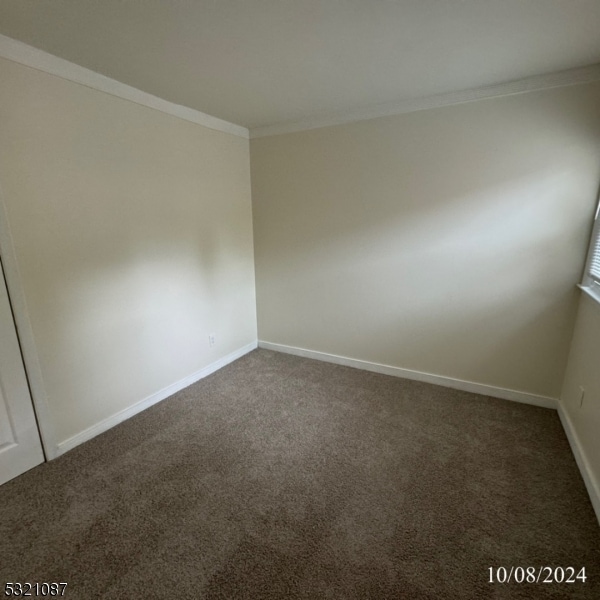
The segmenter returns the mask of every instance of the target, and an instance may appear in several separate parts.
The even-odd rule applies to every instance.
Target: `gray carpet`
[[[260,349],[58,459],[41,466],[0,487],[0,594],[6,581],[68,582],[67,599],[373,599],[600,598],[600,530],[556,412],[271,352]],[[571,584],[489,584],[489,567],[547,566],[586,567],[588,582]]]

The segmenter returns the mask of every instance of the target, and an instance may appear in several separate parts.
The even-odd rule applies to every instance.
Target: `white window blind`
[[[595,227],[595,234],[590,249],[591,255],[589,259],[589,263],[588,270],[589,274],[596,282],[600,282],[600,237],[598,227]]]
[[[586,262],[586,266],[582,282],[580,287],[589,295],[600,302],[600,220],[599,216],[600,210],[600,201],[596,211],[594,224]]]

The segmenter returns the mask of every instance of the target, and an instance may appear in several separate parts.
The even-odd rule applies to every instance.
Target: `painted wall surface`
[[[482,101],[320,129],[251,140],[251,156],[259,339],[265,341],[557,398],[561,387],[578,300],[575,285],[581,276],[600,175],[600,84],[594,83]]]
[[[0,181],[49,407],[59,443],[256,340],[255,296],[248,140],[215,131],[5,60],[0,60]],[[209,348],[208,333],[216,333],[217,345]]]
[[[582,292],[566,374],[561,396],[562,406],[568,417],[579,443],[579,447],[587,464],[587,472],[595,488],[595,499],[600,502],[600,372],[598,365],[600,354],[600,304]],[[583,402],[581,402],[581,386],[585,391]]]

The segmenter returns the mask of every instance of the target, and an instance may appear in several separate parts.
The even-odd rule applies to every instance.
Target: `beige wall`
[[[199,126],[133,103],[0,59],[0,181],[50,412],[59,443],[256,340],[255,300],[248,140]],[[209,349],[207,334],[216,333],[217,344]]]
[[[588,475],[595,492],[590,493],[596,505],[597,514],[600,521],[600,371],[599,367],[600,349],[600,304],[582,292],[568,364],[561,396],[563,410],[567,415],[585,464],[584,470]],[[585,390],[583,402],[581,402],[581,387]]]
[[[560,391],[578,299],[575,283],[580,279],[600,173],[600,84],[595,83],[471,103],[302,132],[251,140],[251,154],[259,339],[271,342],[557,398]]]
[[[578,298],[574,285],[580,278],[600,172],[600,83],[473,103],[251,141],[255,223],[259,332],[262,340],[548,396],[559,395]],[[256,330],[248,142],[7,61],[0,58],[0,182],[57,443],[62,442],[256,339]],[[580,378],[588,388],[584,410],[594,412],[595,385],[589,357],[598,355],[590,334],[596,314],[583,301],[562,398],[576,428],[596,456],[592,421],[573,409]],[[207,335],[215,332],[218,345],[209,349]]]

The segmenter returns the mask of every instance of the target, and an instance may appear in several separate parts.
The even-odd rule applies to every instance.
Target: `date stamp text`
[[[501,584],[510,583],[515,583],[519,584],[523,583],[546,584],[560,583],[570,584],[585,583],[587,578],[585,567],[556,567],[544,566],[536,567],[532,566],[524,567],[520,566],[514,567],[500,567],[488,567],[488,583],[497,583]]]

